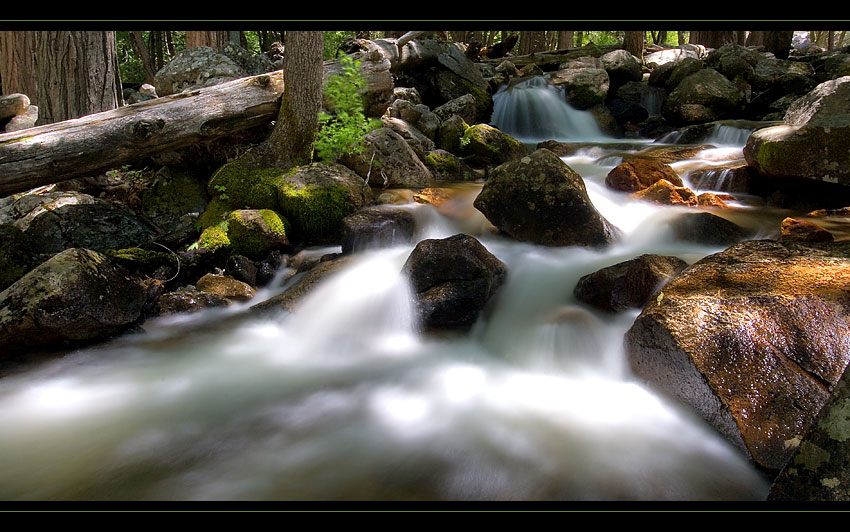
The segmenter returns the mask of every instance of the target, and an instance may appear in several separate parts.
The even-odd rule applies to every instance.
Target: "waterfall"
[[[605,141],[606,137],[602,132],[591,113],[573,108],[566,102],[563,91],[550,85],[544,77],[537,76],[510,87],[502,86],[493,97],[494,107],[491,123],[523,143],[532,144],[548,140],[575,142],[580,141]]]

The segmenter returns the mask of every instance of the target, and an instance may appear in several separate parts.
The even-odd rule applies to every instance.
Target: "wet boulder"
[[[574,295],[578,300],[605,311],[618,312],[632,308],[642,308],[662,285],[687,267],[687,263],[677,257],[649,254],[645,254],[633,259],[604,268],[580,278],[574,290]]]
[[[722,74],[711,68],[703,68],[682,80],[676,88],[669,94],[662,107],[662,116],[671,123],[677,125],[682,125],[713,121],[732,116],[742,108],[746,101],[745,92]]]
[[[760,174],[773,177],[790,176],[850,185],[850,152],[847,140],[850,135],[850,75],[822,83],[810,92],[793,103],[785,114],[784,124],[760,129],[751,134],[744,149],[744,155],[748,164]]]
[[[223,297],[233,301],[246,301],[255,297],[255,289],[246,283],[224,275],[206,274],[197,281],[196,285],[197,289],[203,292]]]
[[[819,225],[809,220],[796,219],[788,217],[782,220],[780,228],[780,240],[787,241],[818,242],[829,242],[835,240],[833,234]]]
[[[363,149],[358,153],[348,154],[340,157],[339,162],[352,170],[363,179],[368,179],[370,186],[387,187],[413,188],[427,186],[433,181],[433,177],[427,168],[401,135],[386,127],[381,127],[366,134],[362,142]]]
[[[698,196],[689,188],[682,186],[678,186],[664,179],[660,179],[648,187],[630,195],[634,199],[649,201],[657,204],[664,205],[696,206],[698,202]]]
[[[460,147],[460,155],[467,158],[475,163],[485,165],[498,165],[527,155],[528,151],[522,143],[498,129],[487,124],[477,124],[465,129],[463,136],[459,141]]]
[[[36,261],[30,249],[28,237],[19,229],[9,224],[0,224],[0,291],[4,290],[20,278],[34,266]]]
[[[610,171],[605,180],[605,184],[612,189],[627,192],[636,192],[647,188],[663,179],[679,187],[683,186],[682,180],[674,169],[668,165],[658,161],[649,159],[636,159],[624,161]]]
[[[676,219],[673,225],[674,236],[679,240],[712,246],[728,246],[740,242],[753,236],[752,231],[721,216],[705,212],[683,214]]]
[[[665,285],[658,295],[645,307],[625,336],[626,354],[635,375],[688,404],[765,469],[779,471],[795,450],[787,443],[807,432],[850,360],[850,243],[807,244],[762,240],[744,242],[698,261]]]
[[[227,216],[227,236],[233,252],[258,260],[266,257],[271,250],[291,250],[291,244],[287,236],[286,223],[275,211],[268,209],[242,209],[233,211]]]
[[[204,309],[216,307],[225,307],[232,304],[231,300],[222,296],[205,292],[190,288],[183,288],[176,291],[163,294],[158,298],[154,309],[153,314],[161,316],[173,314],[193,313]]]
[[[621,86],[630,81],[641,81],[642,77],[642,69],[641,60],[625,50],[615,50],[605,54],[600,57],[603,67],[608,74],[610,82],[610,91],[615,92]]]
[[[367,249],[387,247],[409,243],[413,238],[415,227],[415,219],[409,210],[384,206],[376,206],[362,209],[350,215],[343,219],[342,244],[342,253],[347,254]]]
[[[291,313],[296,312],[302,301],[315,287],[325,279],[335,274],[347,265],[351,264],[354,259],[351,255],[342,255],[328,260],[323,260],[307,271],[282,293],[250,307],[250,311],[257,315],[268,315],[283,312]]]
[[[598,247],[609,244],[614,238],[617,231],[596,209],[589,198],[582,177],[548,149],[538,149],[530,155],[495,168],[474,202],[475,208],[482,212],[488,220],[502,232],[517,240],[548,246],[561,246],[578,245]]]
[[[408,258],[402,270],[409,279],[416,303],[416,308],[424,330],[465,330],[470,328],[506,278],[506,266],[473,237],[461,233],[445,239],[429,239],[419,242]]]
[[[0,352],[4,357],[42,350],[53,350],[106,338],[127,329],[139,319],[147,299],[146,290],[140,281],[123,268],[116,265],[104,255],[95,251],[75,248],[62,251],[30,271],[0,294]]]
[[[598,104],[604,103],[608,94],[610,83],[608,72],[601,68],[570,68],[554,72],[550,80],[551,85],[563,87],[566,100],[573,108],[584,110]]]

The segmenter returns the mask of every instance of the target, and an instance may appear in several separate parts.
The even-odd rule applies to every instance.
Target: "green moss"
[[[216,251],[230,246],[230,240],[228,236],[228,231],[226,222],[222,222],[222,224],[204,229],[200,237],[199,244],[200,247]]]
[[[439,173],[454,173],[459,171],[460,167],[457,160],[449,154],[444,154],[432,152],[425,157],[424,163],[433,171],[435,170]]]
[[[144,191],[141,198],[142,208],[146,215],[151,216],[166,213],[179,213],[198,212],[203,209],[206,204],[205,192],[201,182],[186,174],[176,173],[169,179],[159,181],[152,187]]]
[[[198,229],[202,230],[212,226],[220,224],[232,210],[226,202],[217,197],[208,204],[205,211],[198,220]]]
[[[19,279],[32,268],[32,259],[29,253],[25,234],[15,226],[4,224],[0,226],[0,291],[4,290]]]
[[[258,170],[251,170],[238,159],[219,168],[211,178],[208,184],[208,192],[227,204],[234,209],[246,208],[259,209],[271,209],[276,207],[277,201],[276,189],[283,176],[283,171],[273,168]]]
[[[327,242],[336,240],[341,236],[342,219],[352,212],[347,190],[341,186],[330,186],[324,187],[308,185],[298,187],[290,183],[283,183],[278,188],[278,199],[281,211],[292,224],[295,231],[305,240],[311,242]]]
[[[286,222],[274,211],[267,209],[257,211],[259,218],[255,216],[248,220],[243,219],[244,211],[234,211],[227,217],[227,234],[232,248],[235,253],[258,259],[265,257],[270,251],[288,245]]]

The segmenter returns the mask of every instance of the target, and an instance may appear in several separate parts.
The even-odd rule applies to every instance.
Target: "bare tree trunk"
[[[141,33],[137,31],[129,31],[129,35],[134,48],[139,55],[141,61],[145,72],[146,82],[152,85],[155,85],[155,72],[153,68],[148,50]]]
[[[173,39],[173,31],[165,31],[164,34],[165,45],[169,58],[173,58],[176,54]]]
[[[709,48],[718,48],[725,44],[734,42],[735,36],[733,31],[701,30],[690,32],[690,43],[695,44],[701,44]]]
[[[765,39],[765,31],[751,31],[747,39],[746,44],[748,46],[763,46]]]
[[[575,34],[575,38],[576,38],[575,42],[575,46],[577,47],[581,47],[582,45],[584,33],[583,31],[577,31]]]
[[[739,30],[735,31],[735,41],[738,45],[745,46],[746,44],[747,32],[742,30]]]
[[[33,104],[37,104],[38,87],[35,64],[35,45],[33,32],[0,31],[0,79],[2,83],[3,94],[21,93],[27,95]]]
[[[557,49],[566,49],[571,48],[573,44],[574,32],[572,31],[558,31],[558,38]]]
[[[35,34],[38,80],[38,88],[39,124],[56,122],[116,108],[123,103],[118,75],[118,64],[115,37],[115,32],[55,31],[42,31]]]
[[[186,46],[189,47],[206,46],[218,49],[226,43],[229,39],[229,35],[228,31],[186,31]]]
[[[787,59],[790,53],[791,43],[793,36],[793,31],[768,31],[765,35],[765,51],[773,53],[776,58],[783,59]]]
[[[829,32],[828,30],[828,34],[827,45],[828,43],[827,50],[830,51],[834,48],[833,42],[834,44],[834,31],[830,30]]]
[[[645,33],[644,31],[625,31],[624,34],[623,48],[636,57],[642,62],[643,60],[644,43]]]
[[[681,31],[677,31],[677,40],[679,45],[686,44],[687,42],[686,35],[685,37],[685,32]]]

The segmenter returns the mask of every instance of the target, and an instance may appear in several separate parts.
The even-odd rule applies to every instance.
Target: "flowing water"
[[[400,271],[414,244],[358,253],[354,262],[316,287],[296,314],[256,318],[244,305],[146,322],[143,331],[0,379],[0,499],[7,500],[549,500],[757,500],[765,498],[769,485],[740,452],[691,411],[654,391],[631,376],[621,340],[639,311],[604,315],[576,301],[571,293],[580,276],[643,253],[673,254],[691,262],[720,249],[675,241],[670,227],[684,210],[637,202],[604,187],[604,177],[618,161],[603,143],[564,160],[584,177],[594,205],[623,232],[621,239],[606,249],[548,248],[512,241],[491,231],[485,219],[470,206],[481,184],[458,186],[454,206],[407,205],[418,221],[417,239],[447,237],[459,232],[473,234],[508,266],[508,279],[470,334],[422,335],[413,316],[409,290]],[[779,225],[775,218],[748,215],[756,210],[740,202],[734,211],[741,222],[762,228],[763,236]],[[711,165],[717,157],[740,157],[740,146],[723,155],[713,152],[690,166]],[[279,285],[259,297],[281,291]]]

